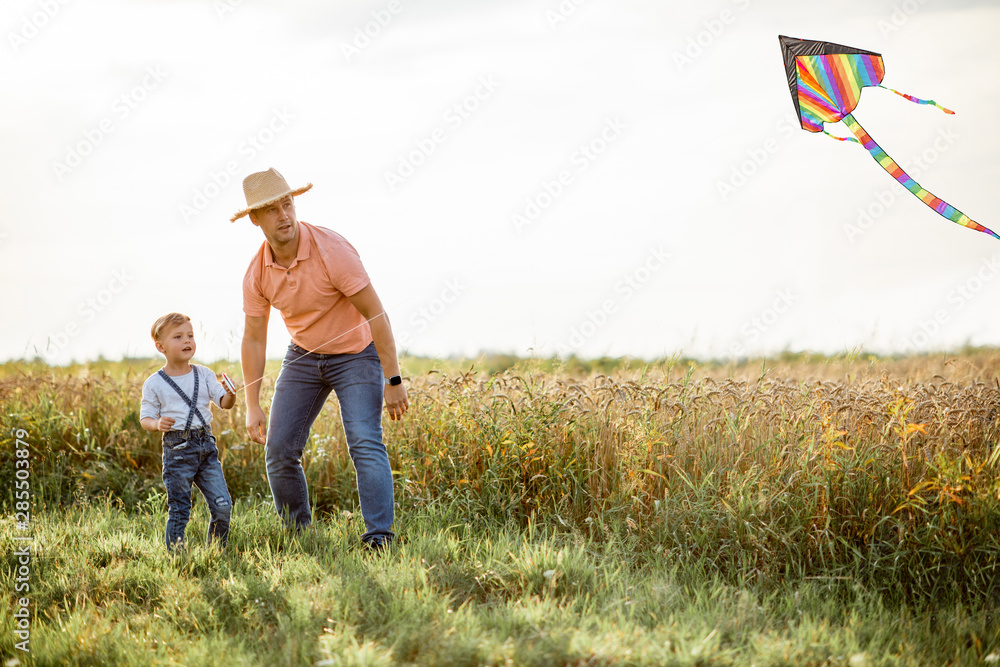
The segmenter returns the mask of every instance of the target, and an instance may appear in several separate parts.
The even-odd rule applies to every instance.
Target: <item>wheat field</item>
[[[399,568],[425,563],[410,574],[427,585],[427,555],[441,551],[463,574],[431,586],[440,603],[469,615],[465,626],[433,621],[480,648],[449,659],[448,642],[425,649],[399,650],[411,637],[353,627],[341,653],[324,651],[323,632],[300,619],[314,636],[286,664],[396,664],[848,664],[977,664],[1000,656],[995,600],[1000,599],[1000,383],[1000,352],[970,349],[960,354],[898,359],[788,355],[769,361],[717,364],[672,359],[656,362],[481,359],[456,363],[409,358],[404,365],[412,408],[404,421],[384,424],[396,485],[401,550],[380,564],[351,560],[350,567]],[[158,366],[150,360],[51,368],[35,363],[9,363],[0,368],[5,506],[13,513],[18,437],[28,446],[33,527],[63,541],[66,520],[100,544],[73,541],[84,562],[152,563],[207,595],[193,563],[212,556],[196,551],[179,574],[158,546],[164,509],[157,437],[141,430],[137,418],[141,383]],[[269,541],[285,546],[260,556],[265,568],[281,568],[283,548],[293,560],[333,544],[349,544],[359,531],[354,476],[333,399],[316,422],[303,459],[320,530],[311,543],[288,542],[270,511],[262,450],[244,437],[242,405],[230,412],[216,411],[214,426],[226,475],[236,506],[231,549],[221,558],[236,579],[250,577],[246,553]],[[564,604],[558,626],[575,639],[550,655],[535,640],[510,643],[491,624],[499,607]],[[622,592],[623,581],[642,582],[645,611],[621,609],[620,626],[643,637],[631,659],[615,652],[626,644],[573,644],[592,627],[604,627],[596,600]],[[115,616],[105,604],[39,579],[34,619],[41,635],[79,615]],[[282,653],[235,620],[210,632],[169,623],[169,633],[201,642],[246,645],[247,664]],[[788,599],[804,595],[815,602],[832,639],[853,647],[810,649],[787,614]],[[90,635],[79,646],[64,646],[51,655],[85,665],[87,644],[109,650],[125,639]],[[656,591],[686,590],[687,630],[679,630]],[[118,594],[153,616],[164,599]],[[264,626],[276,633],[291,617],[287,600]],[[111,549],[92,522],[116,524],[120,540]],[[855,613],[887,630],[882,634],[851,625]],[[8,520],[2,537],[12,554],[18,529]],[[566,553],[577,559],[573,576],[561,574]],[[905,642],[890,631],[894,625],[914,631]],[[106,600],[116,600],[114,582],[104,582]],[[8,632],[0,647],[17,659]],[[273,386],[273,373],[262,388],[266,406]],[[397,593],[413,596],[414,582],[407,580]],[[238,374],[238,366],[218,363],[215,370]],[[144,529],[128,532],[129,517]]]

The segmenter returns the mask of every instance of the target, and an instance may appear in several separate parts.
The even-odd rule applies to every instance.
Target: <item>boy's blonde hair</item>
[[[179,313],[169,313],[157,319],[154,323],[151,329],[151,335],[154,341],[159,342],[162,335],[169,329],[181,325],[190,321],[190,317]]]

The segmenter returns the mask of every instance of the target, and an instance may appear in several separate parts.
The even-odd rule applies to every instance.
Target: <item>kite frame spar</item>
[[[861,144],[879,164],[904,187],[937,213],[957,224],[1000,238],[996,233],[974,221],[960,211],[922,187],[899,166],[870,136],[851,114],[859,102],[861,89],[867,86],[882,87],[915,103],[934,105],[949,114],[955,113],[930,100],[924,100],[881,86],[884,69],[881,54],[829,42],[806,40],[779,35],[780,43],[790,92],[802,129],[816,133],[821,132],[841,141],[849,141]],[[826,132],[823,123],[843,121],[855,138],[840,138]]]

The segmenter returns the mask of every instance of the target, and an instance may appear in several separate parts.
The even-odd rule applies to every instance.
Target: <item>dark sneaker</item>
[[[362,546],[363,550],[371,554],[380,555],[389,551],[392,545],[392,540],[386,539],[380,540],[376,539],[362,542]]]

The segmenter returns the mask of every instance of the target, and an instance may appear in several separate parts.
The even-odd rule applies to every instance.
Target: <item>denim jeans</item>
[[[229,533],[232,503],[219,459],[215,439],[208,427],[186,431],[170,431],[163,434],[162,478],[167,492],[168,510],[165,538],[168,550],[182,546],[191,509],[191,484],[196,485],[203,495],[211,515],[208,533],[208,543],[218,539],[225,548]]]
[[[305,528],[311,521],[307,481],[300,461],[310,429],[331,391],[336,392],[349,453],[355,468],[360,504],[366,530],[362,538],[366,543],[381,543],[394,537],[391,528],[394,516],[393,481],[386,448],[382,439],[382,407],[384,383],[383,371],[373,343],[357,354],[312,354],[294,344],[290,345],[277,380],[271,406],[266,445],[266,471],[277,511],[290,527]]]

